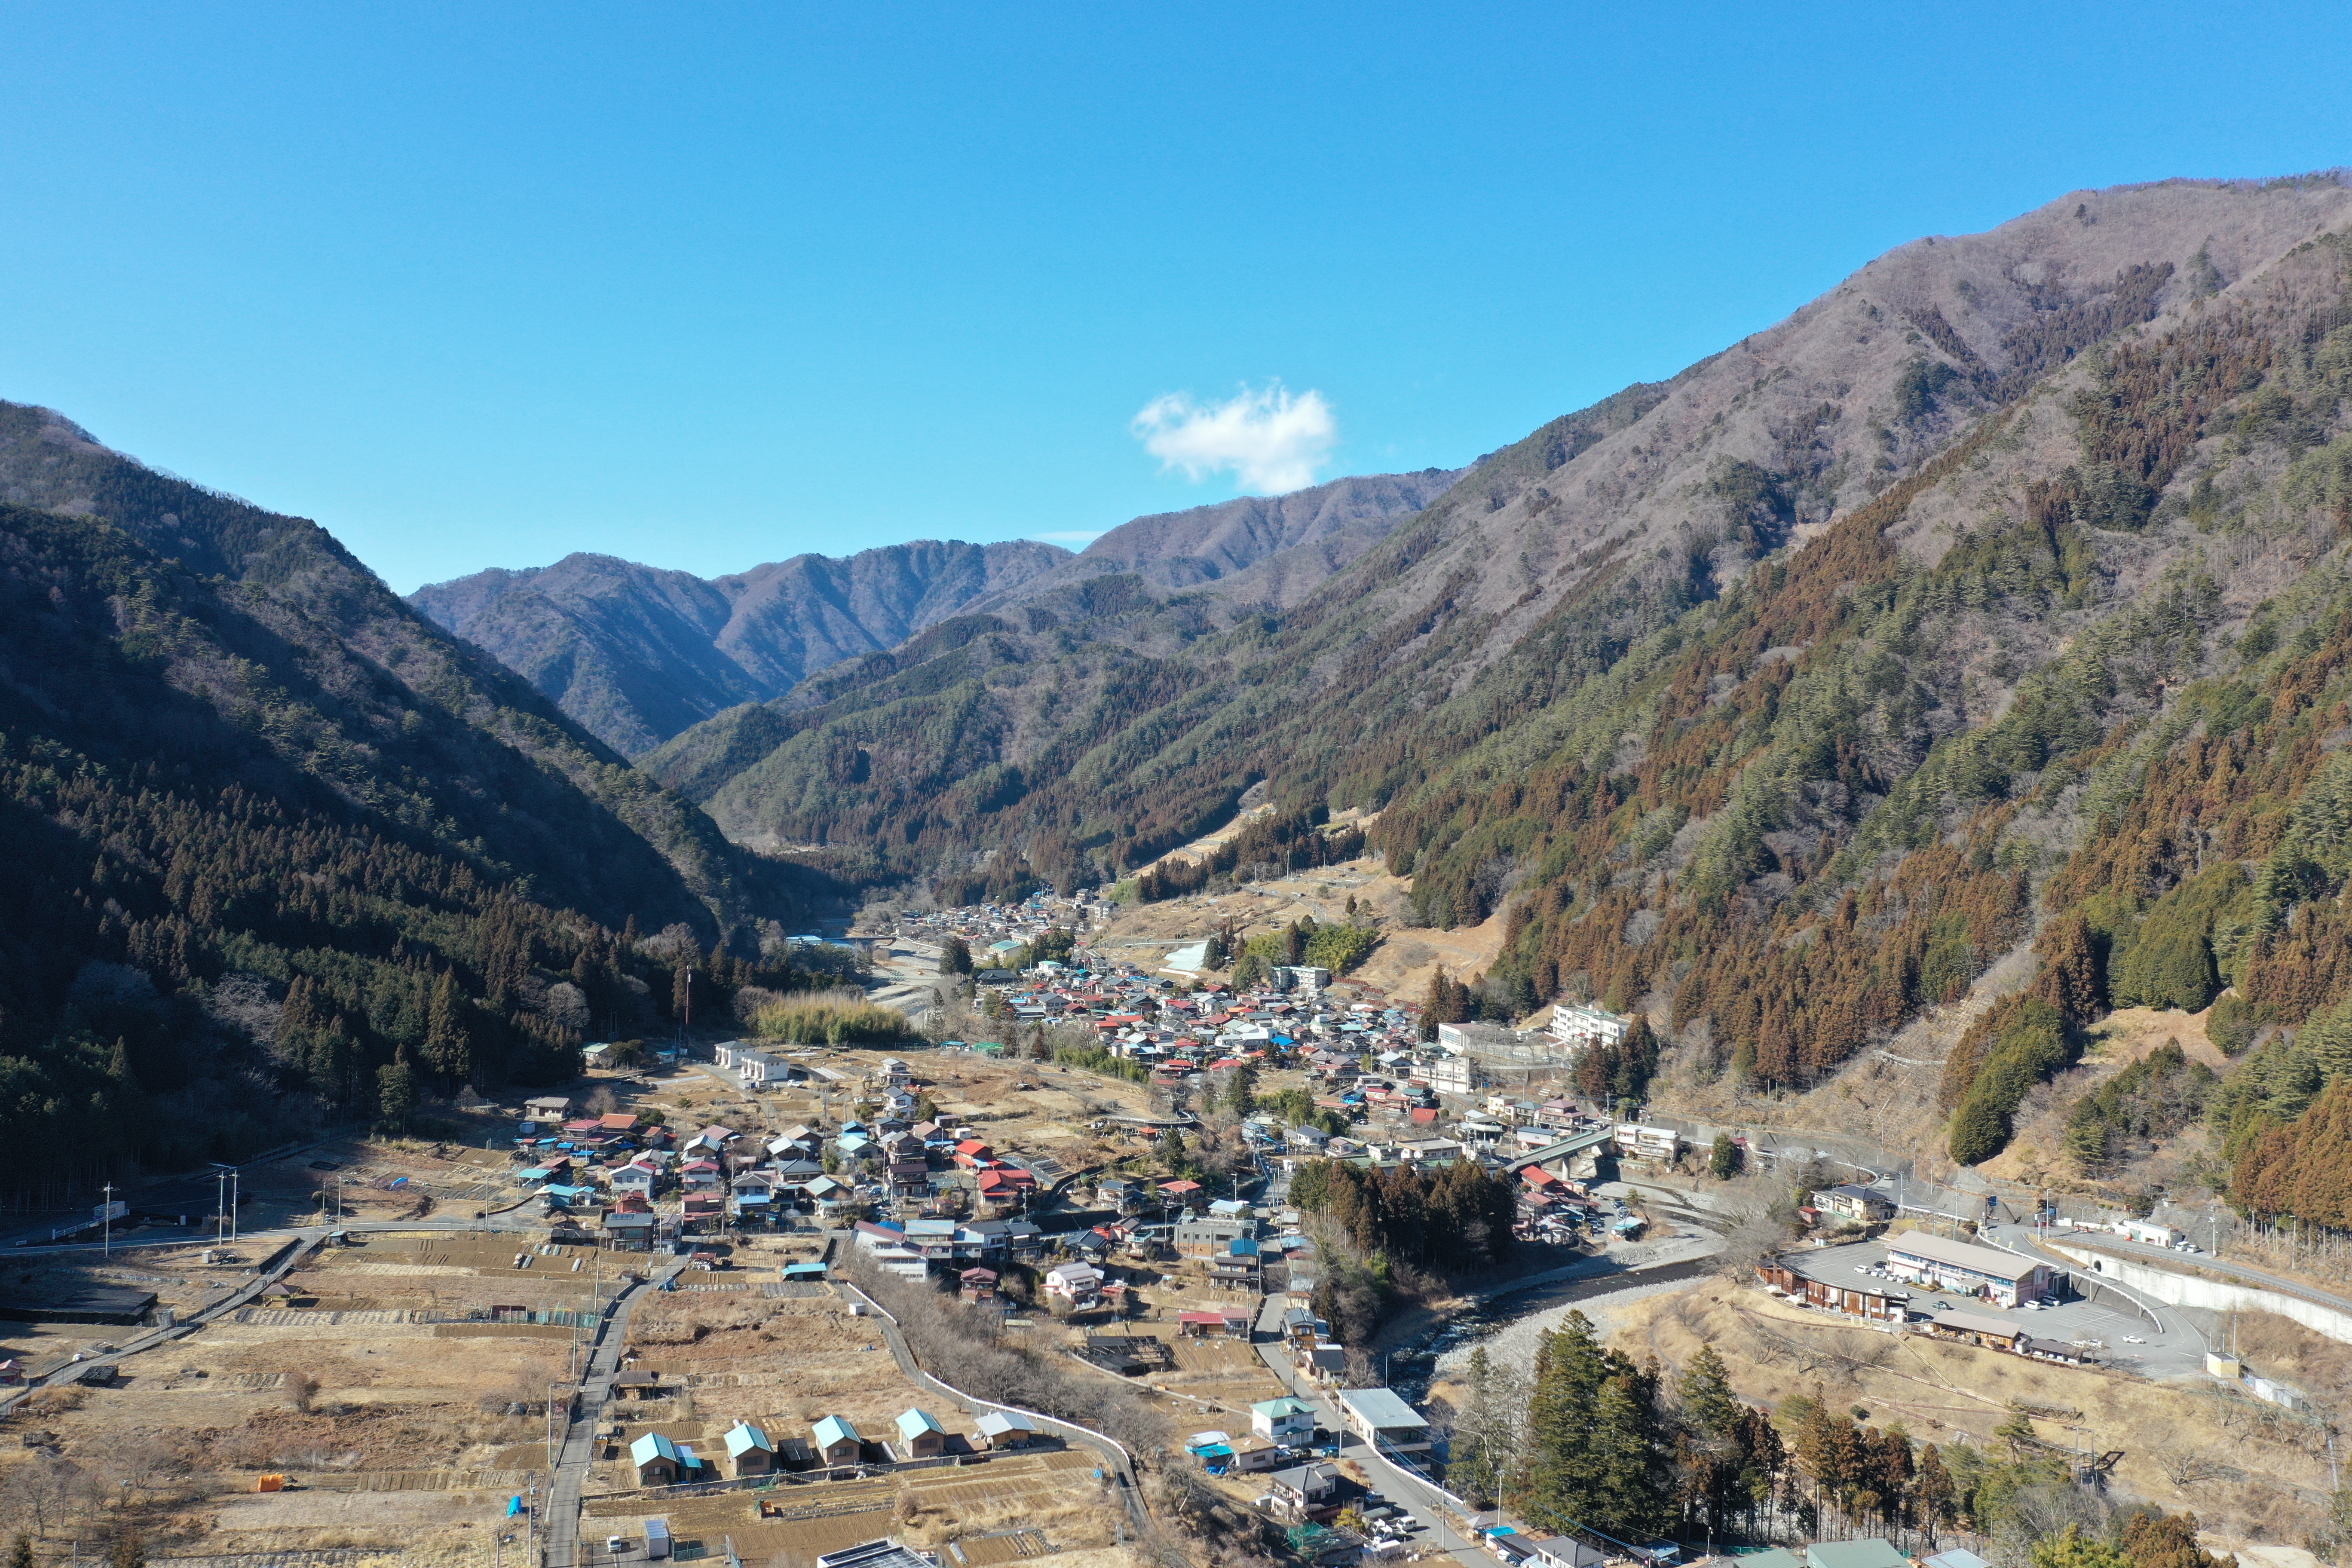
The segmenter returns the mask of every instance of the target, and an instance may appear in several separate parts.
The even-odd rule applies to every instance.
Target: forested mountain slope
[[[724,842],[703,814],[626,766],[518,679],[415,615],[320,529],[142,468],[46,410],[0,405],[0,837],[12,871],[0,893],[0,1127],[25,1160],[8,1182],[105,1169],[128,1154],[165,1161],[237,1148],[331,1107],[368,1110],[396,1052],[426,1082],[562,1077],[584,1029],[635,1022],[650,958],[619,939],[633,924],[714,935],[793,912],[784,871]]]
[[[2344,878],[2335,761],[2352,730],[2352,605],[2342,537],[2352,525],[2352,330],[2346,259],[2352,193],[2332,176],[2262,185],[2184,183],[2072,195],[1988,234],[1905,246],[1788,320],[1663,384],[1636,387],[1503,450],[1293,613],[1190,630],[1129,607],[1044,633],[968,620],[677,742],[655,761],[743,839],[829,837],[889,869],[974,872],[967,848],[996,849],[988,878],[1111,876],[1221,817],[1256,778],[1297,808],[1382,807],[1374,834],[1431,924],[1507,918],[1506,947],[1469,1003],[1510,1015],[1564,991],[1653,1009],[1673,1048],[1761,1092],[1809,1084],[2038,933],[2043,959],[2028,992],[1990,1011],[1948,1067],[1955,1153],[1976,1160],[2000,1147],[2018,1093],[2066,1058],[2082,1024],[2118,999],[2202,1003],[2229,980],[2245,1042],[2338,1001],[2352,979],[2333,899]],[[2333,1070],[2306,1048],[2247,1128],[2298,1115]]]
[[[803,677],[859,654],[894,646],[977,598],[1013,591],[1072,559],[1067,550],[1024,540],[988,545],[922,540],[834,559],[809,553],[711,581],[595,554],[575,553],[546,568],[488,571],[421,589],[409,601],[442,626],[489,651],[586,728],[626,755],[638,755],[693,723],[733,706],[780,695]]]

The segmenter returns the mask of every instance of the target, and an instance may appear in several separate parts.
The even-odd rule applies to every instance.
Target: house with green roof
[[[1911,1568],[1909,1558],[1886,1540],[1874,1537],[1814,1544],[1806,1550],[1807,1568]]]
[[[630,1456],[640,1486],[671,1485],[701,1479],[704,1464],[688,1445],[677,1444],[659,1433],[646,1433],[631,1444]]]
[[[1317,1423],[1315,1406],[1300,1399],[1286,1396],[1251,1405],[1252,1427],[1255,1432],[1277,1443],[1287,1443],[1311,1437]]]
[[[936,1458],[944,1453],[948,1435],[945,1429],[934,1416],[918,1407],[909,1407],[896,1418],[898,1439],[897,1447],[904,1458]]]
[[[814,1423],[812,1429],[814,1447],[821,1462],[827,1465],[856,1464],[862,1457],[863,1441],[854,1426],[845,1418],[836,1415],[828,1415]]]
[[[773,1474],[776,1467],[776,1447],[761,1427],[740,1419],[724,1433],[724,1441],[732,1474],[737,1478]]]

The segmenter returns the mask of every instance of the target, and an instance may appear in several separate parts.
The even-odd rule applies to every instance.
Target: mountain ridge
[[[1429,469],[1412,474],[1345,477],[1277,497],[1249,497],[1131,520],[1076,553],[1038,542],[911,541],[835,558],[808,553],[708,580],[600,554],[576,553],[544,568],[490,569],[419,589],[408,599],[445,628],[482,647],[618,751],[640,758],[694,724],[742,704],[782,698],[802,680],[860,656],[890,650],[951,615],[1006,613],[1036,626],[1094,614],[1103,594],[1165,598],[1192,591],[1253,605],[1294,604],[1452,483],[1453,471]]]
[[[709,580],[604,555],[577,552],[543,568],[492,569],[417,590],[408,600],[446,629],[483,647],[624,755],[640,754],[681,728],[732,706],[777,695],[811,671],[899,641],[979,594],[1003,589],[1049,569],[1070,552],[1026,540],[987,545],[917,540],[838,559],[808,553]]]

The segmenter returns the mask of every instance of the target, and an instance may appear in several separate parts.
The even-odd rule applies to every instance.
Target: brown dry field
[[[1822,1396],[1839,1407],[1861,1405],[1871,1426],[1899,1422],[1916,1440],[2003,1447],[1991,1430],[2012,1417],[2012,1403],[2079,1413],[2079,1418],[2035,1418],[2037,1434],[2060,1448],[2124,1452],[2115,1473],[2120,1492],[2197,1514],[2209,1530],[2230,1539],[2300,1542],[2325,1516],[2330,1475],[2324,1443],[2312,1427],[2251,1401],[2221,1399],[2216,1384],[2154,1384],[2124,1373],[2058,1365],[1916,1336],[1891,1336],[1778,1301],[1764,1293],[1710,1279],[1615,1307],[1601,1323],[1610,1342],[1638,1358],[1654,1353],[1673,1374],[1706,1342],[1726,1358],[1741,1395],[1769,1409],[1796,1393]],[[2274,1318],[2262,1325],[2263,1351],[2282,1371],[2314,1384],[2352,1370],[2352,1352]]]
[[[761,1424],[777,1436],[808,1436],[813,1423],[830,1414],[844,1416],[867,1439],[888,1436],[898,1414],[915,1405],[928,1409],[953,1432],[969,1425],[958,1411],[915,1389],[900,1375],[873,1321],[849,1316],[845,1300],[835,1298],[770,1299],[753,1294],[680,1294],[646,1299],[632,1313],[629,1347],[635,1367],[686,1382],[682,1397],[617,1402],[607,1412],[623,1427],[625,1442],[653,1429],[675,1438],[712,1441],[739,1417]],[[618,1488],[630,1484],[626,1464],[616,1460],[598,1465],[598,1484]]]
[[[1218,895],[1194,895],[1157,903],[1120,905],[1092,944],[1150,973],[1175,948],[1207,936],[1223,919],[1233,919],[1244,936],[1276,929],[1306,914],[1319,922],[1345,921],[1347,900],[1370,908],[1383,928],[1384,941],[1344,984],[1370,995],[1419,999],[1438,966],[1464,978],[1490,967],[1503,946],[1504,917],[1499,913],[1480,925],[1452,930],[1405,927],[1402,923],[1412,880],[1386,875],[1380,859],[1368,858],[1291,874]],[[1231,835],[1230,828],[1172,853],[1181,856],[1198,852]]]
[[[810,1568],[818,1554],[887,1535],[922,1548],[938,1550],[951,1540],[1019,1526],[1042,1531],[1056,1552],[1048,1557],[1025,1559],[1078,1568],[1127,1568],[1137,1560],[1113,1545],[1114,1522],[1124,1514],[1107,1488],[1094,1479],[1095,1460],[1084,1452],[1044,1450],[995,1457],[985,1462],[853,1481],[780,1485],[758,1493],[725,1493],[689,1499],[591,1498],[582,1532],[637,1534],[643,1519],[656,1513],[668,1520],[674,1540],[704,1542],[715,1551],[729,1538],[749,1565]],[[760,1519],[761,1498],[772,1507],[803,1517]]]

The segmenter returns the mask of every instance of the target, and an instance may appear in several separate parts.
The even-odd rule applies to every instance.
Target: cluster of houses
[[[917,1117],[919,1106],[908,1064],[893,1058],[855,1089],[877,1107],[867,1121],[852,1117],[832,1128],[799,1123],[769,1134],[711,1124],[681,1135],[625,1112],[573,1120],[560,1096],[532,1101],[529,1131],[516,1140],[517,1178],[541,1201],[551,1228],[570,1239],[598,1239],[620,1248],[640,1249],[725,1229],[768,1229],[803,1213],[845,1225],[879,1208],[919,1213],[947,1225],[1017,1220],[1037,1189],[1036,1176],[1022,1163],[998,1152],[971,1128]],[[734,1066],[752,1049],[734,1042],[719,1047],[722,1066]],[[1009,1239],[1022,1227],[1002,1226],[984,1234]]]
[[[628,1458],[640,1488],[698,1485],[801,1472],[892,1466],[1028,1447],[1046,1439],[1036,1421],[1015,1410],[998,1410],[981,1415],[970,1434],[951,1433],[932,1413],[912,1405],[896,1416],[890,1434],[869,1438],[844,1415],[827,1415],[810,1424],[806,1436],[771,1431],[770,1426],[738,1418],[722,1434],[719,1452],[703,1456],[690,1444],[651,1430],[629,1444]]]
[[[1057,928],[1082,934],[1108,911],[1089,888],[1068,898],[1044,892],[1014,904],[986,903],[929,913],[900,915],[896,922],[898,934],[930,942],[942,942],[950,937],[962,939],[979,972],[1003,968],[1005,963],[1033,947],[1051,931]]]

